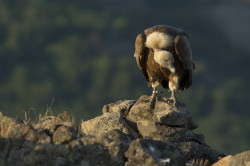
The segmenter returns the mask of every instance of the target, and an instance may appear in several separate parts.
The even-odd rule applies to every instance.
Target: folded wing
[[[140,34],[136,37],[135,44],[135,51],[134,56],[136,59],[136,61],[137,65],[142,72],[147,81],[149,81],[149,79],[146,69],[147,53],[147,48],[145,47],[146,37],[144,34]]]
[[[188,88],[192,83],[192,72],[194,68],[194,65],[192,55],[191,48],[187,35],[183,34],[181,35],[177,35],[175,38],[174,42],[174,46],[177,57],[180,61],[180,64],[183,71],[183,75],[180,84],[180,90],[183,90]]]

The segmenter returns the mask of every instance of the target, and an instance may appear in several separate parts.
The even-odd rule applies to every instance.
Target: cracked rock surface
[[[102,166],[132,166],[137,165],[144,166],[184,166],[199,165],[202,160],[203,165],[211,165],[226,155],[213,149],[206,144],[204,136],[193,131],[199,126],[194,122],[188,109],[184,104],[180,103],[174,107],[166,103],[167,99],[163,97],[158,97],[155,106],[154,110],[150,110],[149,104],[150,100],[150,96],[142,96],[137,100],[122,100],[103,106],[102,115],[81,123],[78,131],[71,121],[67,118],[48,117],[34,124],[26,123],[22,120],[19,120],[0,114],[0,165],[55,165],[62,166],[66,165],[83,166],[93,166],[97,165]],[[245,155],[242,160],[247,158]]]

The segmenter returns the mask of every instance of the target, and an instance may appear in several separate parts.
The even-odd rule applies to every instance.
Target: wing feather
[[[187,35],[183,34],[179,35],[178,34],[175,38],[174,43],[175,50],[177,57],[180,61],[181,69],[182,67],[183,71],[182,77],[180,83],[179,89],[182,90],[187,89],[192,83],[192,73],[194,68],[194,64],[192,56],[191,48]]]
[[[176,55],[177,53],[178,58],[181,62],[182,66],[184,70],[188,70],[188,69],[192,70],[194,65],[193,64],[193,60],[192,56],[191,47],[187,36],[185,35],[177,35],[175,38],[174,44]]]
[[[136,62],[138,67],[142,72],[147,81],[149,81],[149,77],[147,73],[146,67],[147,55],[147,48],[145,47],[146,37],[144,34],[140,34],[136,37],[135,44],[135,50],[134,57],[136,58]]]

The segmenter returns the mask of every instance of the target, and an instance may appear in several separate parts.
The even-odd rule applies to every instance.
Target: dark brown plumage
[[[145,30],[144,33],[138,35],[135,42],[135,56],[137,64],[139,68],[142,72],[149,85],[153,88],[153,96],[152,101],[154,101],[157,93],[157,88],[161,85],[165,88],[171,90],[172,94],[172,98],[175,104],[176,99],[174,93],[175,91],[179,90],[181,91],[185,89],[189,88],[192,83],[192,74],[194,67],[194,63],[192,57],[191,48],[189,43],[188,36],[183,30],[175,28],[170,26],[164,25],[159,25]]]

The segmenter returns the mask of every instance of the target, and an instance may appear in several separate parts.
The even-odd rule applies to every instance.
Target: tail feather
[[[190,70],[186,70],[184,73],[182,78],[180,82],[179,89],[179,90],[183,91],[182,90],[189,88],[192,84],[192,71]]]

